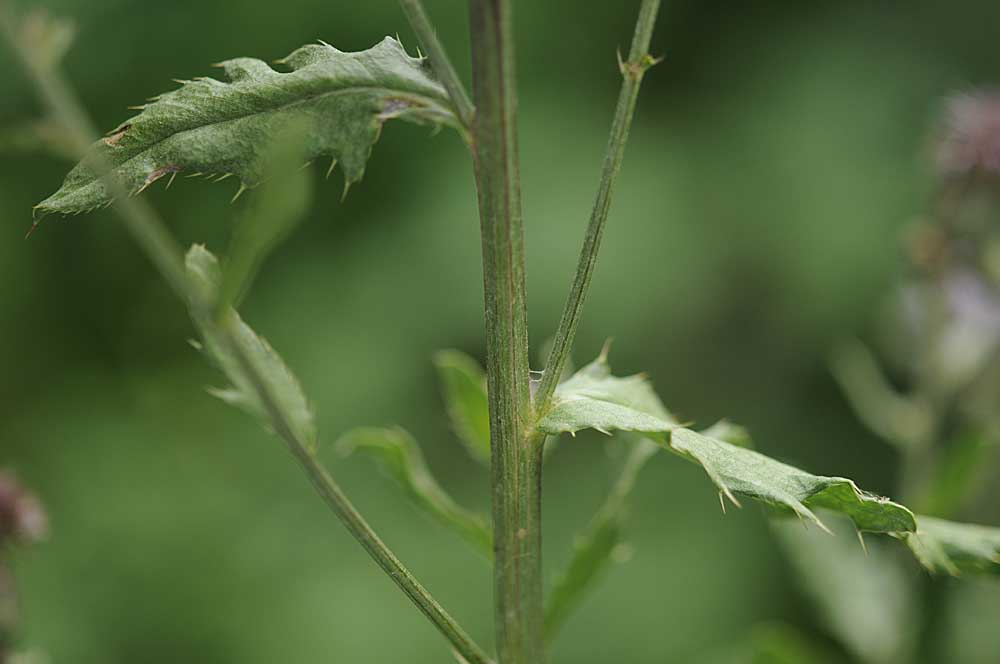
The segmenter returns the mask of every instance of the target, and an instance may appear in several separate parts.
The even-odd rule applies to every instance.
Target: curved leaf
[[[917,519],[917,531],[906,535],[906,542],[919,561],[931,572],[950,574],[956,576],[964,572],[1000,575],[1000,528],[953,522],[921,515]]]
[[[311,451],[316,451],[317,435],[313,412],[298,380],[281,358],[268,343],[243,322],[236,312],[230,309],[223,315],[232,316],[234,341],[262,378],[269,397],[275,401],[288,416],[288,425],[299,440]],[[212,321],[205,318],[202,312],[192,311],[192,316],[203,338],[202,349],[231,382],[230,388],[210,390],[213,395],[258,417],[269,427],[273,429],[269,412],[259,397],[254,384]],[[212,301],[219,288],[221,273],[217,258],[201,245],[194,245],[187,254],[186,263],[191,285],[205,295],[207,301]]]
[[[442,350],[435,354],[434,361],[442,387],[446,407],[452,426],[459,438],[473,457],[485,465],[489,465],[491,453],[489,414],[485,372],[475,359],[457,350]]]
[[[817,476],[770,458],[758,452],[731,444],[685,428],[676,428],[671,433],[667,448],[701,465],[722,493],[738,506],[736,494],[748,496],[776,507],[790,509],[801,517],[825,529],[823,524],[811,509],[824,508],[839,512],[851,518],[859,531],[892,533],[913,531],[916,527],[913,514],[905,507],[885,498],[862,491],[853,481],[845,478]]]
[[[182,82],[181,88],[158,97],[92,147],[90,155],[68,174],[61,188],[35,208],[38,213],[80,214],[112,203],[102,178],[109,171],[129,192],[138,193],[157,180],[177,173],[235,175],[241,182],[241,189],[258,184],[264,171],[262,156],[270,139],[292,123],[304,124],[308,138],[306,160],[329,156],[344,172],[346,187],[362,178],[368,157],[385,121],[394,118],[435,125],[460,126],[444,89],[432,76],[424,59],[410,57],[397,40],[388,37],[371,49],[347,54],[325,44],[307,45],[279,62],[292,70],[282,74],[256,58],[238,58],[221,63],[229,82],[206,78]]]
[[[407,494],[420,509],[450,529],[454,530],[488,557],[492,557],[492,535],[485,517],[462,507],[456,503],[436,481],[428,468],[418,445],[409,433],[399,427],[391,428],[361,428],[350,431],[337,442],[337,449],[344,454],[349,454],[356,450],[360,450],[373,456],[385,471]]]

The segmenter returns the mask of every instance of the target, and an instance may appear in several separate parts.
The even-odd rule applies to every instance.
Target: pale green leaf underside
[[[654,392],[646,376],[641,374],[625,377],[612,376],[605,356],[603,353],[598,359],[584,367],[558,386],[554,393],[552,406],[538,422],[537,429],[546,434],[572,433],[588,428],[610,434],[615,431],[632,431],[661,436],[678,425]]]
[[[958,575],[962,573],[982,573],[1000,575],[1000,528],[953,522],[920,515],[917,519],[917,531],[906,535],[906,541],[916,557],[931,572]]]
[[[908,509],[889,500],[860,490],[854,482],[846,478],[817,476],[777,461],[745,447],[749,442],[746,432],[728,423],[721,423],[703,433],[681,427],[666,410],[644,375],[638,375],[622,378],[611,376],[605,352],[599,358],[576,373],[556,388],[552,408],[538,421],[537,428],[546,434],[569,433],[588,428],[610,433],[617,430],[641,433],[668,449],[701,465],[722,494],[738,505],[737,495],[748,496],[776,507],[790,510],[807,520],[824,527],[812,509],[823,508],[839,512],[851,518],[859,530],[877,532],[909,532],[915,529],[914,517]],[[730,439],[741,444],[736,445],[719,438]]]
[[[388,37],[371,49],[347,54],[325,44],[305,45],[280,62],[292,71],[280,73],[261,60],[242,57],[221,63],[229,82],[206,78],[182,82],[180,89],[159,96],[93,147],[90,155],[69,173],[60,190],[37,206],[38,213],[77,214],[111,204],[111,197],[100,177],[109,169],[125,190],[135,194],[161,178],[179,173],[235,175],[246,188],[258,184],[264,172],[263,156],[270,139],[294,122],[304,126],[308,137],[306,161],[323,156],[332,158],[344,172],[346,185],[359,180],[385,120],[396,118],[435,125],[459,126],[444,88],[433,78],[424,59],[410,57],[397,40]]]
[[[852,480],[839,477],[817,476],[770,458],[758,452],[731,444],[688,429],[680,428],[671,431],[668,448],[701,465],[722,494],[737,504],[736,495],[748,496],[778,508],[790,509],[801,517],[825,528],[812,509],[818,508],[828,509],[848,516],[860,531],[891,533],[914,531],[915,525],[914,516],[908,509],[888,499],[862,491]]]
[[[434,363],[438,373],[448,414],[456,434],[474,458],[487,465],[490,461],[491,449],[489,416],[485,372],[476,360],[458,350],[442,350],[435,354]]]
[[[234,310],[228,309],[219,320],[225,320],[234,337],[233,341],[240,349],[262,380],[268,396],[289,419],[285,423],[296,437],[311,450],[316,450],[317,436],[314,415],[298,380],[277,353],[243,321]],[[231,346],[220,332],[215,322],[206,318],[203,312],[192,311],[193,318],[202,336],[204,352],[231,382],[229,388],[212,390],[215,396],[260,418],[266,426],[273,430],[275,426],[267,409],[258,394],[257,386],[246,372]],[[218,260],[204,246],[194,245],[187,254],[186,263],[189,277],[206,301],[212,301],[218,292],[221,276]]]
[[[345,454],[358,450],[373,456],[382,468],[404,491],[416,506],[442,524],[455,531],[487,556],[492,557],[492,535],[485,517],[459,506],[439,484],[430,472],[418,445],[409,433],[400,428],[367,428],[352,429],[337,442],[337,449]]]

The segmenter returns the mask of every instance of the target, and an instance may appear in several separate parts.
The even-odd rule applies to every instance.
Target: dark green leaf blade
[[[488,403],[485,372],[475,359],[457,350],[442,350],[435,354],[434,362],[441,384],[447,411],[453,427],[459,438],[473,457],[485,465],[489,465],[491,451]]]
[[[438,483],[431,473],[416,442],[409,433],[400,428],[383,428],[367,427],[353,430],[344,435],[337,443],[338,451],[347,455],[358,449],[374,457],[386,473],[399,485],[418,508],[445,526],[455,531],[487,557],[492,557],[492,534],[485,517],[464,508],[457,504]]]
[[[804,519],[826,528],[812,510],[816,508],[830,509],[848,516],[860,531],[892,533],[914,531],[915,527],[914,515],[906,508],[887,499],[860,490],[854,482],[846,478],[817,476],[770,458],[758,452],[734,445],[685,428],[672,430],[667,448],[701,465],[722,493],[738,506],[736,494],[748,496],[778,508],[790,509]]]
[[[956,576],[966,573],[1000,575],[1000,528],[948,521],[918,514],[916,532],[906,534],[906,542],[918,560],[930,571],[936,573],[945,573]]]
[[[317,433],[313,411],[298,380],[278,354],[241,319],[236,312],[230,309],[220,315],[227,318],[236,344],[264,382],[268,394],[288,417],[287,424],[295,435],[311,451],[315,451],[317,444]],[[258,417],[267,426],[272,429],[271,415],[259,397],[256,387],[213,320],[206,317],[205,312],[192,310],[192,316],[202,336],[202,349],[231,383],[230,388],[211,390],[215,396]],[[221,275],[218,260],[204,246],[194,245],[187,254],[186,262],[189,278],[205,301],[213,301],[217,298]]]
[[[37,214],[78,214],[111,204],[112,200],[102,179],[109,171],[129,192],[138,193],[161,178],[179,173],[237,175],[243,188],[258,185],[264,171],[263,154],[270,139],[294,122],[306,125],[308,138],[306,160],[329,156],[344,172],[346,186],[361,179],[373,146],[385,121],[396,118],[420,123],[460,127],[444,88],[432,77],[424,59],[410,57],[397,40],[388,37],[368,50],[348,54],[325,44],[307,45],[280,62],[292,70],[286,73],[276,71],[259,59],[239,58],[220,63],[229,82],[206,78],[182,82],[179,89],[164,94],[142,107],[141,113],[125,122],[92,147],[90,155],[69,173],[60,189],[36,207]]]

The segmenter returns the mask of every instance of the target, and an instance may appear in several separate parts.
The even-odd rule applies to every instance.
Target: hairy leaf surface
[[[418,445],[409,433],[399,427],[393,428],[361,428],[350,431],[337,443],[338,449],[345,455],[357,450],[373,455],[383,469],[405,492],[420,509],[460,535],[486,555],[492,557],[492,535],[485,518],[458,505],[436,481],[428,468]]]
[[[280,73],[262,61],[243,57],[221,63],[228,82],[205,78],[182,82],[180,89],[159,96],[91,148],[91,152],[68,176],[59,190],[36,207],[38,213],[80,214],[112,203],[102,178],[108,170],[129,192],[138,193],[158,179],[178,173],[236,175],[244,188],[258,184],[264,172],[263,156],[269,141],[292,123],[304,124],[308,138],[306,160],[329,156],[344,171],[345,187],[359,180],[384,122],[394,118],[435,125],[460,126],[443,87],[433,78],[424,59],[410,57],[397,40],[388,37],[371,49],[347,54],[323,43],[302,47],[280,62],[292,71]]]
[[[233,332],[235,343],[262,379],[267,394],[289,418],[287,424],[294,435],[313,452],[317,445],[317,434],[313,412],[298,380],[278,354],[242,320],[233,309],[221,313],[221,319]],[[232,383],[229,388],[212,390],[215,396],[258,417],[271,429],[276,428],[271,415],[258,394],[258,386],[254,384],[234,350],[221,333],[215,321],[205,317],[204,312],[192,310],[192,316],[202,336],[204,352]],[[194,245],[187,254],[186,265],[192,284],[207,301],[212,301],[218,292],[221,276],[218,260],[204,246]]]
[[[921,515],[917,517],[917,532],[907,534],[906,541],[916,557],[931,572],[958,575],[962,573],[983,573],[1000,575],[1000,528],[953,522]]]
[[[485,372],[475,359],[457,350],[443,350],[435,354],[434,363],[438,373],[448,414],[455,432],[473,457],[487,466],[490,462],[491,448],[488,403]]]
[[[663,434],[678,426],[661,402],[644,374],[622,377],[612,376],[605,352],[599,358],[581,369],[556,388],[551,407],[538,422],[537,429],[545,434],[574,433],[582,429],[590,428],[609,434],[614,431],[633,431],[663,438]]]
[[[758,452],[731,444],[685,428],[678,428],[671,432],[668,448],[701,465],[722,494],[738,505],[736,494],[748,496],[776,507],[790,509],[801,517],[825,528],[812,509],[823,508],[842,513],[852,519],[858,530],[874,532],[909,532],[915,529],[914,516],[908,509],[885,498],[862,491],[852,480],[838,477],[817,476],[770,458]]]

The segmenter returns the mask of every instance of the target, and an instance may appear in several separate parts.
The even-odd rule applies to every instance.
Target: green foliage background
[[[927,145],[944,93],[1000,82],[995,56],[1000,4],[993,2],[678,2],[666,4],[653,44],[667,59],[647,77],[604,248],[577,345],[577,360],[589,360],[612,335],[618,372],[648,371],[672,411],[706,425],[724,415],[749,427],[762,450],[813,471],[851,477],[864,487],[890,494],[895,484],[895,455],[856,422],[830,376],[825,361],[834,341],[867,331],[901,268],[899,232],[923,207],[930,187]],[[0,167],[0,464],[14,468],[50,508],[51,540],[16,556],[28,645],[49,652],[52,662],[446,662],[447,647],[326,511],[279,443],[199,389],[219,380],[185,341],[194,334],[185,313],[108,212],[45,224],[25,243],[31,207],[57,187],[69,165],[55,157],[3,153]],[[486,507],[486,477],[449,431],[430,360],[438,348],[457,347],[482,358],[480,245],[470,162],[459,138],[447,132],[428,142],[425,127],[388,125],[363,180],[341,204],[339,172],[326,184],[316,166],[317,198],[308,219],[265,267],[243,308],[246,319],[278,348],[317,402],[320,436],[328,443],[353,426],[399,424],[415,433],[437,478],[467,504]],[[697,467],[661,454],[639,480],[630,528],[634,557],[616,568],[560,636],[553,659],[583,664],[705,661],[779,621],[812,633],[818,624],[757,507],[721,514],[714,492]],[[593,196],[617,87],[615,48],[627,45],[635,9],[631,4],[559,1],[517,3],[521,128],[531,327],[536,350],[555,328]],[[174,86],[169,79],[212,74],[207,64],[243,54],[273,60],[316,38],[353,51],[397,32],[411,50],[416,43],[394,1],[66,1],[45,5],[78,21],[79,37],[66,62],[67,73],[101,128],[111,128],[130,113],[124,108]],[[331,469],[380,532],[436,595],[484,642],[492,630],[487,565],[453,536],[424,520],[364,459],[340,459],[329,449]],[[613,475],[602,436],[583,434],[562,444],[546,465],[546,567],[564,563],[570,539],[600,503]],[[924,655],[928,661],[996,662],[1000,585],[964,580]],[[234,214],[232,184],[179,179],[169,193],[156,186],[147,194],[183,241],[224,249]],[[0,133],[37,114],[35,98],[7,51],[0,58]],[[466,6],[457,0],[426,1],[461,70],[467,74]],[[1000,506],[973,515],[982,523],[1000,524]],[[837,646],[820,629],[816,637],[838,657]]]

